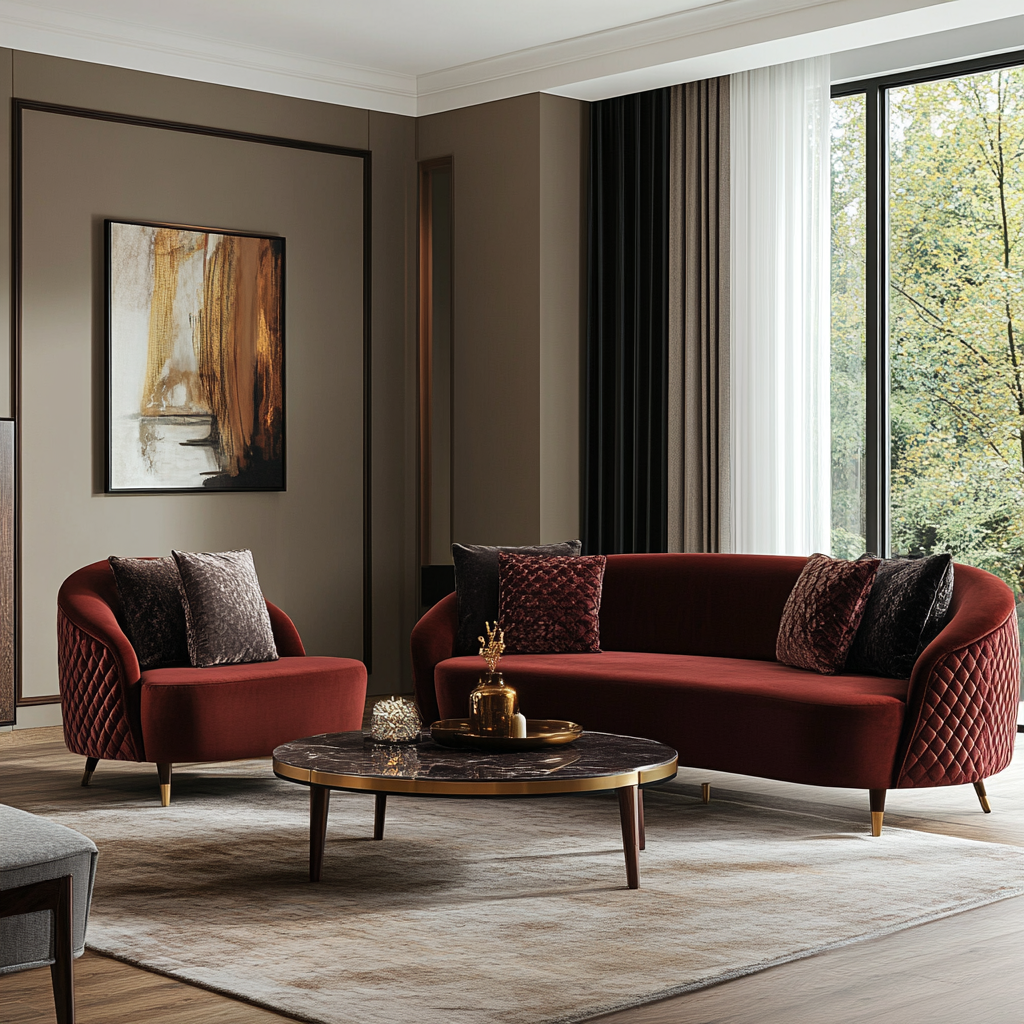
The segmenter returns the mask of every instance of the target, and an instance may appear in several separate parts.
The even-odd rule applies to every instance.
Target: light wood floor
[[[601,1018],[603,1024],[851,1024],[887,1022],[902,1024],[1022,1024],[1024,1017],[1024,901],[1021,896],[879,939],[855,944],[694,993]],[[79,1024],[262,1024],[292,1019],[89,952],[75,964],[75,980]],[[1024,847],[1024,743],[1012,767],[987,783],[994,813],[982,815],[972,788],[890,792],[885,824]],[[855,809],[868,829],[867,795],[859,791],[826,790],[708,772],[682,771],[679,777],[697,793],[701,781],[711,781],[712,793],[767,806],[795,809]],[[19,759],[28,751],[79,776],[84,760],[64,751],[59,728],[0,734],[0,802],[27,808],[45,795],[29,775],[4,763],[16,745]],[[38,970],[0,977],[0,1020],[6,1024],[48,1024],[55,1020],[48,970]],[[151,766],[107,765],[106,770],[153,772]]]

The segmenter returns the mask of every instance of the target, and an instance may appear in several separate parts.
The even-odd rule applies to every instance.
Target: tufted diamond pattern
[[[58,666],[65,741],[68,748],[76,753],[99,758],[137,761],[141,759],[129,727],[117,662],[107,647],[80,629],[58,609]]]
[[[1004,624],[984,638],[940,659],[925,682],[917,725],[908,742],[906,755],[896,784],[898,788],[961,784],[979,781],[1004,769],[1011,760],[1016,734],[1020,670],[1020,647],[1016,616],[1011,616]]]
[[[529,556],[501,551],[499,555],[500,624],[504,632],[507,653],[596,653],[600,651],[599,614],[603,579],[606,563],[606,556],[552,557]]]

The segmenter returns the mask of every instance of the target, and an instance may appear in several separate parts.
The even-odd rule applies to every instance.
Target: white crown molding
[[[298,54],[189,35],[149,29],[137,24],[7,0],[0,0],[0,45],[9,48],[306,99],[409,115],[416,114],[416,80],[414,76],[333,62]]]
[[[539,91],[591,100],[823,54],[890,43],[932,33],[947,32],[1020,14],[1022,0],[723,0],[670,15],[415,76],[189,34],[160,31],[131,22],[14,0],[0,0],[0,46],[183,78],[342,105],[417,116]]]
[[[1020,13],[1019,0],[770,0],[724,0],[718,4],[419,76],[417,112],[421,115],[538,91],[592,100],[859,47],[967,26]]]

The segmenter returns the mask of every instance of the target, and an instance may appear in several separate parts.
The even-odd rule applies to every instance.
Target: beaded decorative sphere
[[[377,702],[372,709],[370,734],[373,741],[391,743],[408,743],[417,741],[422,725],[420,716],[414,703],[401,697],[385,699]]]

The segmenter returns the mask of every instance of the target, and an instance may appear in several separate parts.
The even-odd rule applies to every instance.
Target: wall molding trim
[[[589,101],[824,54],[912,39],[929,34],[980,26],[1019,14],[1019,0],[719,0],[666,15],[414,75],[190,33],[161,30],[126,20],[42,6],[20,0],[0,0],[0,44],[15,49],[322,102],[410,116],[419,116],[540,91]]]
[[[59,695],[24,696],[22,673],[22,569],[21,546],[22,501],[21,452],[21,370],[23,283],[23,113],[31,111],[144,127],[360,159],[362,163],[362,222],[363,236],[362,259],[362,392],[363,406],[362,483],[363,489],[362,512],[362,657],[368,672],[372,672],[372,406],[372,303],[372,153],[368,150],[141,116],[16,98],[12,99],[11,147],[11,348],[12,416],[14,431],[14,613],[16,708],[59,703]]]

